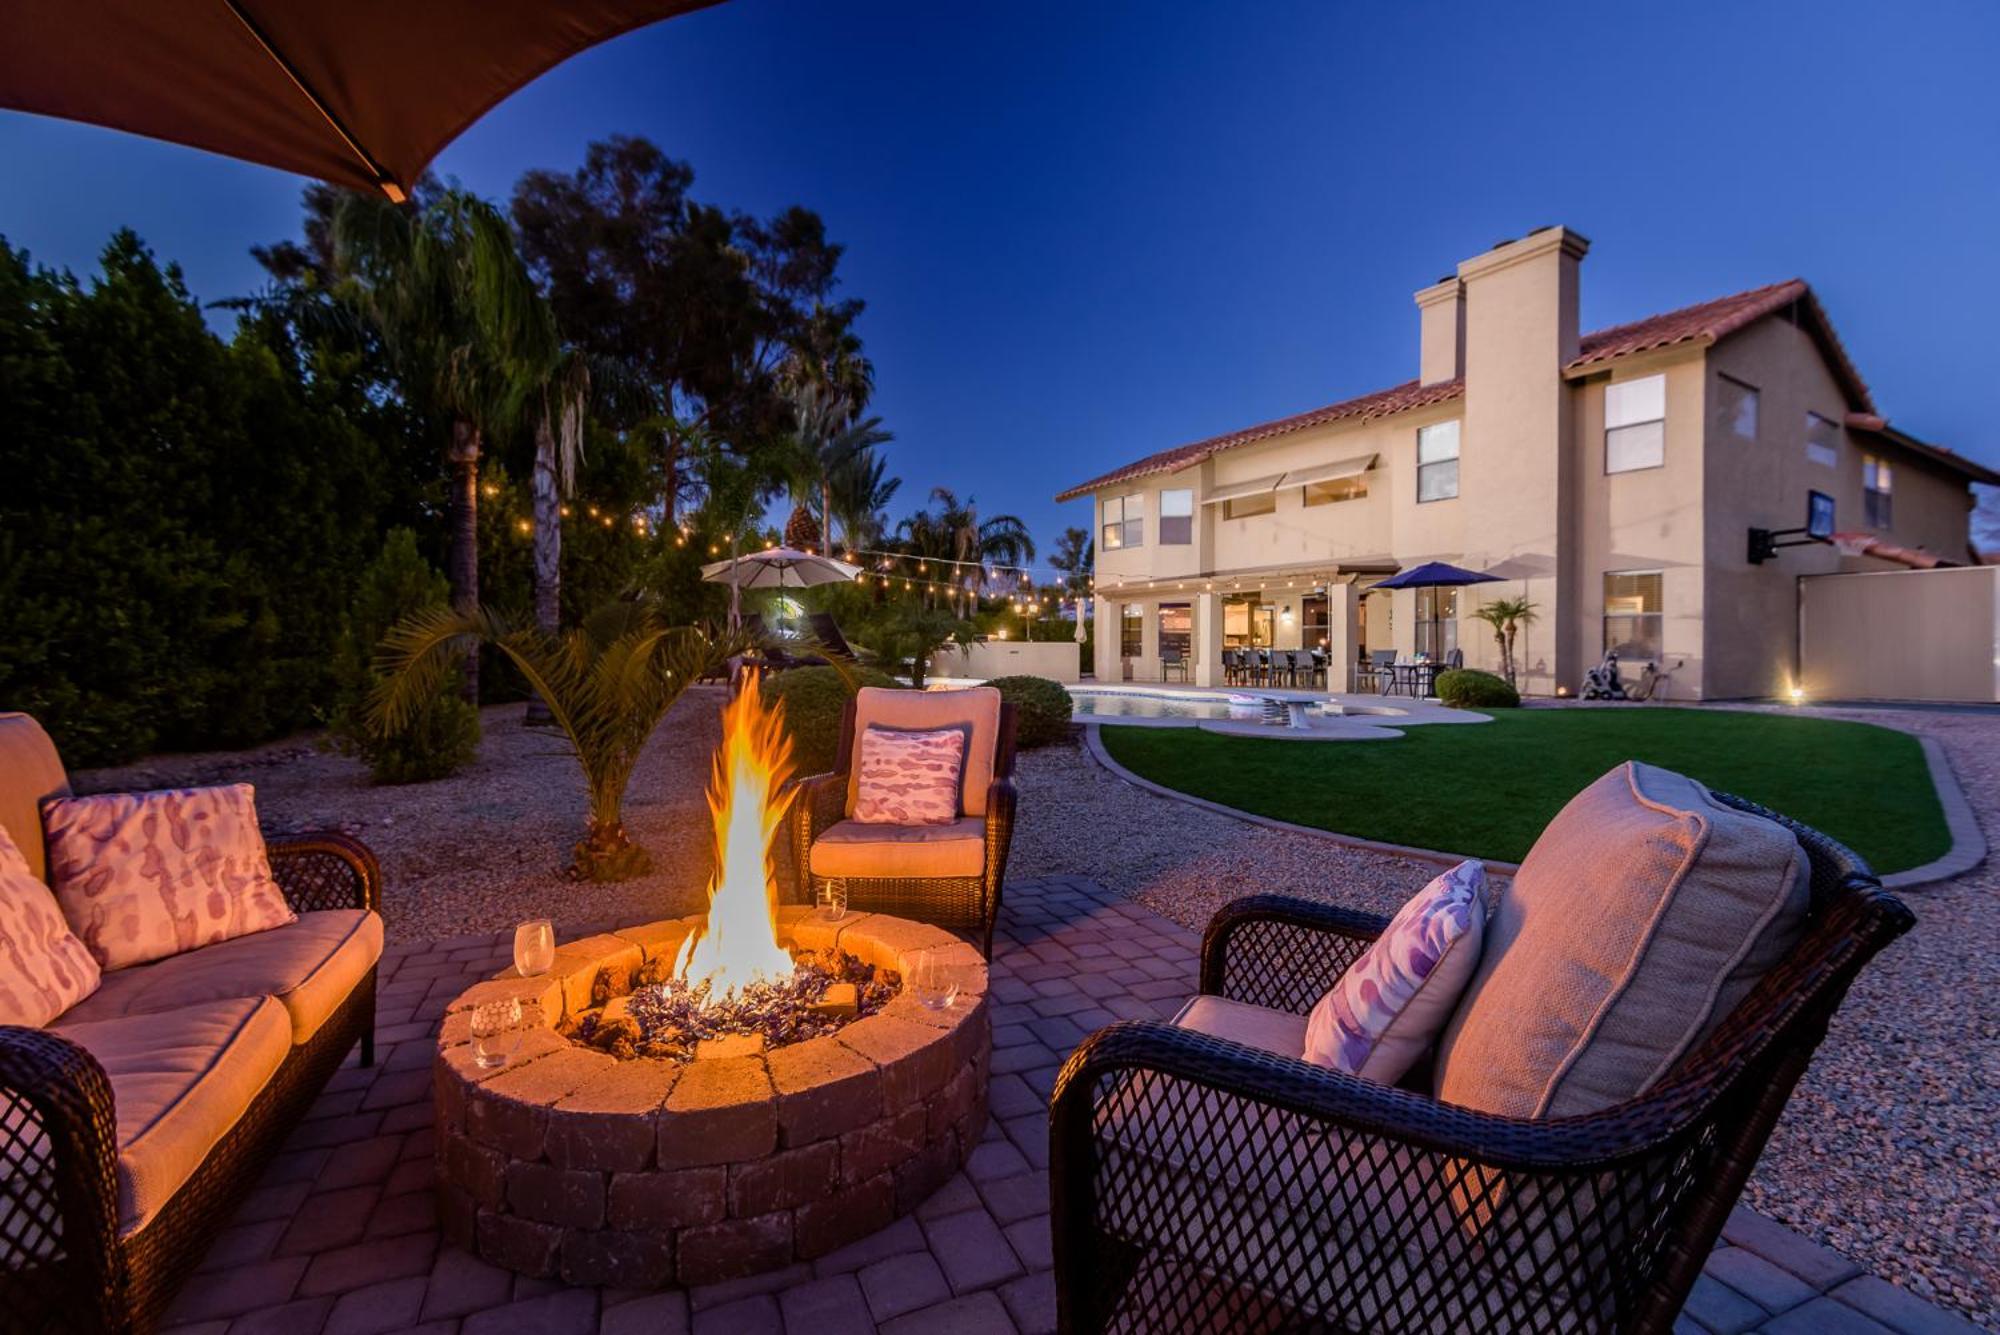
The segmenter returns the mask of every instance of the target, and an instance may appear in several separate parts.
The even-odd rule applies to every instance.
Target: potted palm
[[[747,649],[747,638],[705,628],[665,626],[649,604],[617,601],[593,613],[582,628],[555,635],[534,624],[479,607],[464,612],[438,606],[412,613],[386,635],[377,664],[382,679],[370,699],[371,718],[379,727],[398,728],[431,696],[456,662],[455,643],[469,637],[490,645],[512,662],[546,705],[583,772],[589,805],[585,835],[573,848],[569,874],[576,879],[611,882],[645,874],[651,865],[648,853],[630,839],[622,823],[622,800],[646,740],[689,685],[722,669],[730,657]]]

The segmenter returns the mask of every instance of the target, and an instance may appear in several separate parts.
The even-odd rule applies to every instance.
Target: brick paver
[[[961,1172],[912,1215],[807,1265],[681,1293],[562,1288],[494,1268],[440,1241],[433,1188],[431,1061],[445,1006],[470,984],[510,964],[508,935],[391,945],[380,968],[377,1065],[362,1070],[350,1056],[213,1246],[166,1320],[175,1335],[361,1335],[400,1330],[432,1335],[676,1335],[711,1332],[828,1335],[951,1332],[1043,1335],[1056,1327],[1048,1196],[1047,1100],[1060,1062],[1085,1034],[1117,1019],[1170,1017],[1196,988],[1198,937],[1144,908],[1074,878],[1009,885],[990,980],[994,1037],[988,1132]],[[1956,1335],[1976,1329],[1766,1218],[1739,1208],[1677,1327],[1691,1335],[1805,1331]],[[563,931],[569,940],[612,925],[599,924]]]

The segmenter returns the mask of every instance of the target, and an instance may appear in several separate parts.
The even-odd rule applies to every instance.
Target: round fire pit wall
[[[549,974],[524,980],[509,974],[474,986],[448,1006],[435,1067],[440,1216],[446,1238],[492,1263],[520,1273],[580,1285],[645,1288],[718,1282],[817,1257],[875,1232],[912,1210],[954,1174],[984,1132],[991,1042],[985,965],[977,950],[940,929],[887,915],[852,914],[832,924],[803,908],[780,911],[779,940],[807,951],[837,947],[906,979],[919,951],[941,951],[960,987],[954,1006],[932,1011],[905,993],[833,1034],[761,1052],[759,1039],[711,1039],[686,1063],[643,1057],[624,1060],[569,1042],[555,1026],[631,986],[632,975],[648,958],[672,959],[701,917],[669,920],[564,944]],[[515,996],[532,1008],[512,1059],[498,1069],[480,1069],[471,1058],[470,1008]]]

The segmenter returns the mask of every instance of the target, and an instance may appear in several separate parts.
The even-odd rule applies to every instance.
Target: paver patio
[[[350,1056],[190,1280],[165,1323],[180,1335],[356,1335],[408,1331],[431,1335],[665,1335],[685,1331],[737,1335],[790,1331],[806,1335],[1046,1332],[1056,1325],[1048,1204],[1046,1104],[1061,1060],[1087,1032],[1116,1020],[1169,1017],[1196,988],[1198,937],[1164,918],[1081,879],[1057,878],[1009,884],[992,962],[993,1054],[989,1129],[964,1170],[909,1218],[813,1263],[681,1293],[578,1289],[512,1275],[440,1242],[434,1203],[431,1074],[437,1029],[446,1004],[473,981],[511,966],[510,933],[391,945],[381,962],[377,1065],[363,1070]],[[1971,1332],[1977,1329],[1754,1212],[1738,1209],[1691,1297],[1681,1323],[1688,1332]],[[621,924],[564,926],[565,938]]]

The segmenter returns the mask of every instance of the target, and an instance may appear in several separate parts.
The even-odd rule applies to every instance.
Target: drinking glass
[[[938,952],[925,951],[919,953],[911,971],[911,988],[919,1003],[933,1010],[947,1009],[954,1004],[959,986],[952,966],[946,963]]]
[[[517,999],[482,1003],[474,1008],[472,1019],[472,1032],[475,1064],[484,1070],[504,1065],[519,1044],[519,1029],[523,1018],[522,1003]]]
[[[552,967],[555,950],[555,941],[552,922],[547,919],[524,921],[517,926],[514,939],[514,961],[517,972],[522,977],[535,976],[546,973]]]
[[[848,891],[844,879],[835,878],[821,881],[816,889],[815,900],[819,915],[830,921],[837,921],[844,917],[848,906]]]

